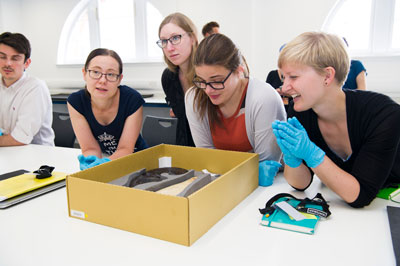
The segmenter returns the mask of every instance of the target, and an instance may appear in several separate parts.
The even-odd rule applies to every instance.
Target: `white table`
[[[271,265],[395,265],[395,261],[386,209],[387,201],[376,198],[369,206],[362,209],[353,209],[316,179],[306,193],[296,192],[288,185],[280,173],[272,186],[258,188],[190,247],[184,246],[92,223],[68,217],[66,192],[65,187],[23,203],[0,211],[0,266],[44,265]],[[268,199],[278,193],[285,192],[291,193],[297,197],[311,197],[318,191],[330,202],[332,215],[327,220],[321,219],[313,236],[266,227],[259,225],[261,216],[257,209],[263,207]],[[21,147],[0,148],[0,173],[21,169],[34,170],[43,164],[55,166],[57,170],[71,173],[80,170],[76,157],[81,151],[75,149],[29,145]]]

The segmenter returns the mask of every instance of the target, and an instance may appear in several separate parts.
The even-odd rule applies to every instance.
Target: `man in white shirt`
[[[29,144],[37,144],[54,146],[54,133],[52,129],[52,103],[49,90],[44,82],[25,73],[31,62],[30,56],[31,50],[30,43],[23,34],[6,32],[0,35],[0,72],[1,76],[0,89],[0,146],[13,146]]]

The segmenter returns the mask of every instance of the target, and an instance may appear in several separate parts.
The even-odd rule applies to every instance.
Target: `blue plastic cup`
[[[264,160],[266,161],[259,162],[259,186],[265,186],[263,187],[269,186],[273,184],[274,177],[275,177],[278,171],[281,166],[281,164],[275,161],[270,161]]]

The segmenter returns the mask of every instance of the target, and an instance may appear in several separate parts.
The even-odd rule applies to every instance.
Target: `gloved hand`
[[[81,154],[82,155],[78,155],[78,160],[80,164],[80,170],[84,170],[90,168],[90,166],[89,165],[93,163],[98,159],[99,159],[98,157],[94,155],[90,155],[86,157]]]
[[[275,161],[271,161],[266,160],[259,162],[259,185],[262,186],[268,186],[272,185],[274,177],[275,177],[279,169],[282,165]]]
[[[101,164],[107,162],[112,161],[109,158],[105,157],[101,158],[98,158],[93,162],[88,165],[88,168],[90,168]]]
[[[281,138],[281,144],[288,150],[296,157],[305,161],[308,166],[312,168],[316,167],[324,161],[325,152],[312,142],[309,138],[306,131],[299,121],[295,117],[288,119],[288,122],[279,122],[277,127]]]
[[[1,127],[0,130],[0,136],[4,135],[3,134]]]
[[[295,168],[299,167],[302,162],[302,159],[295,157],[282,143],[282,137],[280,136],[278,126],[281,121],[280,121],[277,120],[272,123],[273,132],[276,137],[278,146],[279,146],[283,154],[283,159],[286,165],[291,166],[289,167]]]

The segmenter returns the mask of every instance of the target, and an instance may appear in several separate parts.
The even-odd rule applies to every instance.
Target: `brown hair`
[[[109,49],[103,48],[97,48],[90,52],[90,53],[87,58],[84,66],[85,72],[87,71],[90,63],[92,59],[98,56],[110,56],[116,60],[118,62],[119,66],[119,74],[122,74],[123,70],[123,64],[121,59],[119,55],[114,51]],[[85,85],[85,92],[86,96],[91,97],[90,94]]]
[[[214,21],[212,21],[208,23],[203,26],[202,31],[202,35],[205,36],[208,32],[209,34],[213,33],[212,31],[214,27],[220,28],[218,27],[220,27],[218,23]]]
[[[167,23],[172,23],[183,29],[194,41],[192,48],[191,54],[189,60],[189,64],[188,71],[186,74],[186,78],[189,85],[193,87],[194,68],[193,64],[192,64],[195,52],[198,45],[197,30],[194,24],[188,17],[181,13],[177,12],[169,15],[162,21],[159,27],[159,31],[158,32],[159,36],[162,29]],[[168,66],[169,69],[174,72],[177,72],[179,67],[173,64],[164,54],[164,60]]]
[[[26,62],[26,60],[30,58],[31,52],[31,48],[29,40],[22,34],[18,33],[5,32],[0,35],[0,44],[4,44],[13,48],[17,52],[25,55],[24,62]]]
[[[235,71],[239,66],[243,66],[245,70],[244,73],[246,79],[249,74],[248,66],[246,61],[235,44],[226,36],[222,34],[212,34],[201,41],[201,42],[197,49],[194,59],[194,66],[208,65],[211,66],[221,66],[231,71]],[[194,100],[194,105],[199,111],[200,116],[203,118],[207,110],[212,130],[214,124],[221,125],[221,120],[218,115],[217,108],[210,100],[205,91],[201,89],[196,89]]]
[[[112,57],[118,62],[119,66],[119,74],[121,74],[123,70],[123,64],[121,59],[119,55],[114,51],[109,49],[103,48],[98,48],[94,50],[88,55],[88,56],[84,66],[86,72],[92,59],[98,56],[110,56]]]

